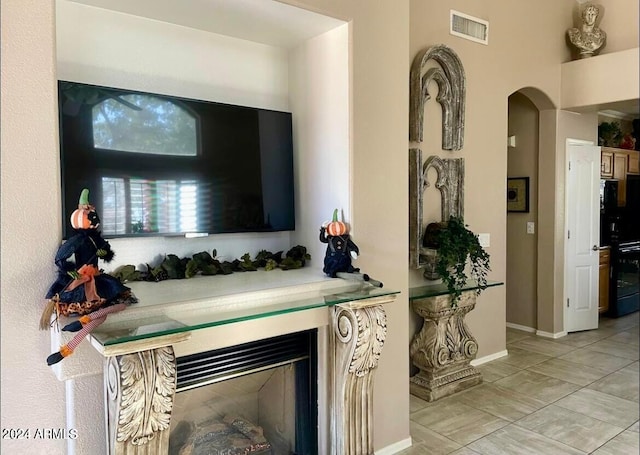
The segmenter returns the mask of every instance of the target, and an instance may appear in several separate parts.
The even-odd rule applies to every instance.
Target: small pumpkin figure
[[[359,249],[356,244],[352,241],[348,233],[348,226],[342,221],[338,221],[338,209],[334,209],[332,221],[321,227],[319,239],[322,243],[328,244],[324,260],[323,272],[333,278],[337,277],[337,272],[343,272],[352,273],[359,272],[359,269],[352,266],[351,260],[357,258],[359,253]]]

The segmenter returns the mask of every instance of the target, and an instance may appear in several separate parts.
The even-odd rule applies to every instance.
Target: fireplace
[[[317,330],[314,329],[177,358],[177,386],[169,442],[169,454],[246,455],[317,455]]]
[[[196,455],[196,445],[236,434],[236,441],[244,440],[244,449],[237,447],[236,453],[304,454],[363,455],[373,453],[372,415],[373,378],[386,336],[386,315],[383,306],[394,301],[398,292],[348,280],[308,278],[312,272],[301,269],[286,272],[275,278],[276,272],[231,275],[217,282],[215,277],[201,277],[170,283],[131,283],[140,302],[126,311],[117,314],[90,335],[91,344],[104,356],[103,373],[105,384],[106,441],[109,454],[116,455],[142,455],[175,453]],[[225,446],[214,450],[203,446],[204,454],[229,455],[235,453]],[[252,390],[247,394],[229,394],[229,389]],[[267,390],[278,391],[281,399],[265,400],[275,395]],[[241,382],[254,382],[253,390]]]

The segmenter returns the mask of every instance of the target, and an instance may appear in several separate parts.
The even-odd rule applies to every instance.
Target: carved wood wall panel
[[[441,194],[441,221],[448,221],[451,216],[464,218],[464,183],[465,171],[463,158],[443,159],[437,156],[431,156],[422,164],[422,150],[413,147],[409,151],[410,217],[409,229],[410,237],[410,266],[414,268],[422,268],[426,263],[420,256],[424,228],[423,211],[424,191],[431,185],[427,179],[429,169],[434,168],[437,173],[435,187]]]
[[[410,110],[409,137],[411,141],[421,143],[423,139],[424,119],[424,105],[431,98],[428,87],[431,81],[435,81],[438,87],[437,102],[442,106],[442,150],[462,150],[464,141],[464,131],[466,80],[463,66],[460,59],[452,49],[445,45],[437,45],[420,52],[413,61],[410,74]],[[431,68],[424,72],[425,66],[432,59],[438,63],[441,68]]]

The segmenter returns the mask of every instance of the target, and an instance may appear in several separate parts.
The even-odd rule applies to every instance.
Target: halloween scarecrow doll
[[[328,243],[324,261],[323,272],[334,279],[339,271],[349,273],[359,272],[359,269],[352,266],[351,260],[357,258],[359,253],[359,249],[356,244],[352,241],[348,233],[348,228],[345,223],[337,220],[338,209],[334,209],[332,221],[321,227],[319,239],[322,243]]]
[[[47,293],[48,304],[43,313],[40,323],[40,329],[47,329],[50,324],[51,315],[55,311],[58,316],[81,316],[78,320],[63,327],[62,331],[78,332],[71,341],[47,358],[47,364],[52,365],[71,355],[80,342],[93,330],[104,322],[108,314],[124,310],[128,304],[138,301],[128,288],[117,279],[98,270],[98,258],[108,262],[113,259],[114,254],[108,242],[103,239],[98,229],[100,220],[94,206],[90,205],[88,201],[89,190],[84,189],[81,194],[78,207],[71,215],[71,224],[76,233],[59,248],[55,258],[55,263],[58,268],[58,276]],[[70,261],[71,256],[74,256],[74,261]]]

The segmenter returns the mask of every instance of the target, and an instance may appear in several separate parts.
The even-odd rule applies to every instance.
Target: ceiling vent
[[[481,44],[488,45],[489,22],[454,10],[450,10],[450,34],[476,42]]]

